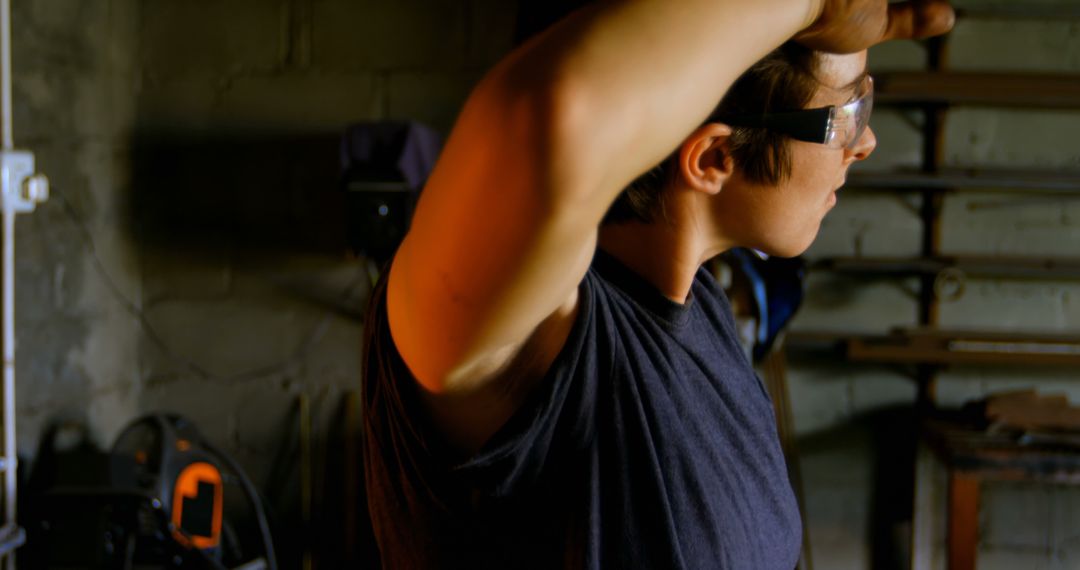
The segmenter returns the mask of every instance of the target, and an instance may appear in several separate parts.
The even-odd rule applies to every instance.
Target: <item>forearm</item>
[[[667,156],[683,138],[703,121],[735,79],[753,63],[812,22],[819,8],[816,0],[623,0],[599,2],[582,10],[525,47],[494,73],[513,88],[549,90],[550,103],[542,112],[550,113],[552,160],[561,169],[586,180],[579,185],[571,181],[566,185],[576,192],[600,193],[597,208],[602,210],[635,177]],[[530,85],[530,81],[547,83],[541,86]]]
[[[425,188],[408,236],[397,254],[388,289],[388,313],[397,347],[419,381],[433,392],[452,390],[456,378],[487,379],[476,370],[498,369],[556,310],[573,306],[574,295],[592,257],[599,222],[620,191],[636,176],[659,162],[708,115],[730,84],[759,58],[791,36],[811,19],[810,0],[619,0],[592,4],[510,55],[488,74],[470,97]]]

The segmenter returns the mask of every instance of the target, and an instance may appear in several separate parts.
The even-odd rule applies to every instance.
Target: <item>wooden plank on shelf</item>
[[[977,476],[984,481],[1019,481],[1070,484],[1080,484],[1080,450],[1069,444],[1063,444],[1058,437],[1033,441],[1028,432],[1005,428],[987,429],[985,425],[972,423],[968,420],[960,420],[932,419],[925,421],[922,428],[923,440],[951,470],[965,472]]]
[[[950,269],[959,272],[958,277],[968,276],[987,277],[1006,277],[1032,279],[1080,279],[1080,258],[1037,258],[970,256],[938,256],[934,257],[833,257],[820,259],[811,265],[811,269],[867,275],[934,275]]]
[[[986,399],[985,418],[995,424],[1030,433],[1070,433],[1080,437],[1080,407],[1071,406],[1067,394],[1039,394],[1035,389],[1030,389],[989,395]],[[1063,436],[1061,442],[1068,442],[1073,440]]]
[[[1080,366],[1080,333],[1055,332],[1047,333],[1025,332],[952,330],[925,327],[895,331],[889,334],[878,334],[806,331],[790,332],[785,343],[791,348],[805,350],[838,349],[850,361],[894,364],[921,364],[948,365],[952,364]]]
[[[1080,366],[1080,338],[1059,337],[1051,341],[1042,335],[1025,334],[999,335],[989,338],[984,335],[971,334],[926,336],[897,334],[884,339],[872,339],[852,338],[848,340],[848,358],[855,361],[920,364],[1029,365],[1062,366]]]
[[[846,358],[848,340],[854,336],[861,336],[865,338],[877,338],[872,335],[859,333],[826,331],[788,331],[784,337],[784,349],[793,352],[825,353],[832,352]]]
[[[1037,191],[1043,193],[1055,193],[1071,194],[1080,193],[1080,172],[1023,170],[981,169],[942,169],[936,173],[928,173],[912,170],[851,172],[844,189],[877,190],[937,191],[975,190],[982,191]]]
[[[1041,109],[1080,109],[1080,74],[965,72],[891,72],[875,75],[875,102],[887,105],[977,105],[1036,108]]]
[[[1080,332],[1035,331],[981,330],[926,327],[896,329],[892,334],[898,334],[916,338],[925,338],[959,340],[988,341],[1016,341],[1052,344],[1067,343],[1076,343],[1080,346]]]

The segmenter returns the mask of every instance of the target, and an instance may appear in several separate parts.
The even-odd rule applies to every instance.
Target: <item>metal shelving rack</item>
[[[922,226],[921,252],[917,256],[902,258],[839,257],[818,260],[811,270],[857,275],[873,279],[915,277],[919,283],[919,316],[917,325],[882,334],[801,331],[788,334],[784,344],[788,350],[832,351],[847,361],[902,366],[912,371],[918,386],[917,406],[924,419],[934,414],[938,371],[951,365],[1022,366],[1062,366],[1080,369],[1080,334],[1057,333],[950,330],[938,326],[938,302],[951,288],[955,293],[968,276],[1020,279],[1080,279],[1080,258],[951,256],[941,253],[940,215],[945,195],[968,192],[988,192],[1080,198],[1080,172],[948,168],[943,166],[944,126],[948,110],[955,106],[1080,110],[1080,74],[964,72],[947,70],[948,37],[928,41],[925,71],[875,74],[875,103],[923,113],[921,168],[886,172],[861,172],[850,175],[847,188],[860,192],[916,195]],[[948,567],[952,570],[974,569],[978,540],[979,482],[993,479],[987,473],[966,471],[939,450],[938,458],[949,466]],[[915,451],[911,568],[920,569],[932,566],[934,501],[928,489],[933,481],[934,452],[923,443]],[[1080,21],[1080,6],[1072,4],[988,6],[957,11],[959,19],[1042,20]]]
[[[936,329],[939,294],[943,280],[960,283],[969,276],[1029,279],[1080,279],[1080,258],[1051,258],[974,256],[952,256],[941,254],[939,216],[945,194],[977,191],[1050,196],[1074,195],[1080,199],[1080,173],[1024,170],[942,168],[943,126],[947,110],[954,106],[978,106],[1055,109],[1080,109],[1080,74],[972,73],[945,71],[946,40],[939,38],[928,43],[928,71],[888,73],[875,76],[876,100],[880,105],[921,109],[924,114],[922,167],[918,170],[852,173],[847,186],[853,191],[877,193],[914,193],[920,196],[919,213],[923,223],[922,253],[914,257],[835,257],[818,260],[811,269],[872,277],[916,277],[920,279],[918,336],[909,334],[910,330],[898,330],[889,335],[894,347],[875,361],[917,366],[920,406],[931,407],[934,401],[936,373],[940,366],[957,363],[956,359],[933,357],[915,346],[925,339],[925,333]],[[831,345],[853,361],[873,335],[823,333],[811,331],[790,333],[786,344],[792,348],[823,347],[822,339],[828,337]],[[987,350],[963,356],[963,363],[994,364],[1003,360],[991,350],[996,346],[1005,351],[1031,346],[1031,335],[1018,333],[1001,339],[1002,333],[985,331],[983,335],[993,335],[999,343],[986,346]],[[1080,8],[1068,6],[1045,6],[1035,15],[1025,11],[1024,17],[1053,16],[1080,18]],[[967,12],[969,17],[1013,18],[1018,9],[1002,7]],[[1080,345],[1080,335],[1060,335],[1066,343]],[[938,336],[947,337],[957,331],[940,330]],[[1044,362],[1036,353],[1031,353],[1034,363]],[[1019,356],[1014,351],[1006,360]]]

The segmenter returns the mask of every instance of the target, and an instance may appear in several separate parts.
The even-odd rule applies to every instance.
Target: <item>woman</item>
[[[740,349],[727,302],[701,263],[728,248],[743,245],[781,256],[799,255],[811,243],[851,164],[868,156],[876,143],[867,123],[873,92],[864,49],[880,41],[942,33],[953,24],[948,4],[889,4],[881,0],[627,0],[588,4],[512,52],[483,79],[468,100],[426,187],[411,228],[372,304],[365,343],[366,469],[370,513],[385,568],[444,567],[602,567],[791,569],[797,561],[801,529],[775,432],[770,404]]]

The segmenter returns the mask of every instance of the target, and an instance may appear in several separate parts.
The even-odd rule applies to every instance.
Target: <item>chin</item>
[[[784,258],[792,258],[800,256],[807,250],[809,246],[805,247],[799,248],[753,248],[764,253],[771,257]]]
[[[765,244],[761,247],[756,247],[756,249],[773,257],[786,258],[792,258],[797,257],[806,252],[813,243],[817,236],[816,228],[813,234],[803,239],[794,239],[787,243],[777,244]]]

